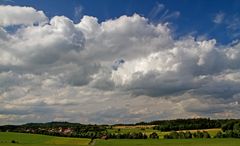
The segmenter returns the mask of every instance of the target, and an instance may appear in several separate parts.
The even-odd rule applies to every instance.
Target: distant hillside
[[[194,119],[185,119],[167,120],[163,120],[148,122],[143,122],[132,124],[127,124],[105,125],[95,125],[75,123],[63,122],[59,122],[37,123],[29,123],[21,125],[8,125],[0,126],[0,132],[13,132],[28,133],[48,135],[57,136],[71,137],[92,138],[99,138],[108,135],[108,137],[116,137],[120,136],[125,137],[132,137],[132,133],[128,133],[128,135],[120,135],[123,133],[114,132],[114,130],[110,130],[114,127],[119,126],[130,126],[149,125],[153,125],[149,127],[153,130],[162,131],[168,131],[191,130],[221,128],[225,131],[235,129],[240,129],[236,128],[237,124],[235,123],[240,123],[240,119],[220,119],[198,118]],[[134,137],[142,138],[146,137],[144,132],[137,133],[139,134],[134,133]]]

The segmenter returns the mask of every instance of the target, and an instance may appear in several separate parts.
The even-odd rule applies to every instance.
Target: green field
[[[240,146],[240,139],[229,139],[225,138],[227,139],[192,139],[170,140],[160,139],[156,140],[152,139],[143,140],[123,139],[116,139],[102,140],[98,139],[92,144],[95,146]],[[18,133],[4,132],[0,132],[0,146],[87,146],[90,141],[90,139],[78,138],[72,138],[58,137],[41,135],[27,134]],[[13,139],[19,143],[11,143]]]
[[[95,146],[240,146],[240,139],[187,139],[189,140],[184,139],[178,140],[166,140],[162,139],[156,140],[152,139],[142,140],[135,140],[115,139],[113,140],[97,140]]]
[[[41,135],[33,134],[12,133],[10,132],[0,132],[0,146],[87,146],[90,141],[90,139],[80,138],[72,138],[58,137]],[[17,141],[17,143],[11,143],[12,139],[13,140]]]

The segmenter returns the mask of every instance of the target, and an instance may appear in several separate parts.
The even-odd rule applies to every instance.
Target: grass
[[[58,137],[41,135],[33,134],[14,133],[10,132],[0,132],[0,146],[87,146],[90,141],[90,139],[80,138],[74,138]],[[13,140],[17,141],[17,143],[11,143],[12,139]]]
[[[156,139],[139,140],[129,139],[115,139],[103,140],[97,139],[94,146],[240,146],[240,139],[215,139],[210,139],[175,139],[171,140],[161,139],[156,140]],[[42,135],[32,134],[15,133],[9,132],[0,132],[0,146],[87,146],[90,141],[90,139],[80,138],[74,138],[58,137]],[[154,129],[150,128],[146,128],[145,130],[141,130],[141,128],[126,128],[121,128],[121,132],[129,132],[129,129],[131,133],[132,132],[144,131],[147,133],[152,133]],[[218,129],[205,129],[205,131],[207,131],[212,134],[214,134],[220,130]],[[164,134],[168,133],[166,132],[161,132],[157,131],[161,138]],[[11,143],[13,139],[19,143]],[[117,129],[113,129],[111,130],[115,130]],[[194,132],[196,131],[192,131],[190,132]]]
[[[118,139],[110,140],[112,139],[108,140],[97,140],[95,146],[239,146],[240,144],[240,139],[193,139],[171,140],[166,140],[162,139],[156,140],[149,139],[145,140],[134,140]]]

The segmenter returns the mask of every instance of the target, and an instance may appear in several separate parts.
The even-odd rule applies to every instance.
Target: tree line
[[[168,134],[164,135],[164,139],[185,139],[200,138],[211,138],[210,134],[206,131],[199,131],[191,133],[190,131],[183,132],[179,132],[173,131],[175,132],[172,132]]]
[[[215,138],[240,138],[240,121],[230,121],[228,122],[224,124],[223,123],[222,130],[223,131],[219,131],[216,135]]]
[[[172,131],[189,130],[206,129],[217,128],[221,128],[225,123],[233,121],[238,121],[240,120],[232,119],[215,119],[213,120],[209,118],[199,118],[195,119],[181,119],[171,120],[161,121],[149,122],[151,123],[158,124],[152,129],[163,131],[163,132],[168,131]]]
[[[231,120],[225,123],[221,126],[221,131],[217,132],[218,133],[214,136],[212,137],[217,138],[240,138],[240,121],[238,120]],[[179,132],[174,131],[168,134],[164,135],[164,139],[183,139],[200,138],[211,138],[210,134],[206,131],[199,131],[192,133],[189,131],[183,132],[181,131]]]

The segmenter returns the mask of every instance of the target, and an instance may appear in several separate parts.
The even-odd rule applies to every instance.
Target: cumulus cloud
[[[98,123],[137,122],[146,120],[169,119],[186,117],[205,116],[217,118],[239,117],[240,83],[240,60],[239,43],[219,47],[215,39],[207,40],[198,40],[190,36],[185,36],[180,39],[173,39],[171,30],[166,23],[153,24],[148,19],[137,14],[130,16],[125,15],[114,19],[99,22],[97,18],[90,16],[83,16],[80,22],[76,24],[66,16],[55,16],[48,21],[44,13],[33,8],[9,6],[1,6],[1,11],[6,12],[13,10],[9,15],[2,16],[0,30],[0,125],[8,122],[15,123],[33,122],[57,120],[67,120],[71,122]],[[10,25],[21,25],[16,31],[9,33],[5,26]],[[34,15],[27,19],[20,15]],[[15,13],[16,9],[23,12]]]
[[[214,48],[215,40],[204,41],[202,42],[197,42],[191,39],[178,42],[176,42],[174,47],[169,49],[153,53],[145,57],[134,60],[126,63],[116,71],[113,74],[112,78],[115,83],[121,87],[134,93],[140,94],[146,94],[150,96],[154,96],[158,97],[163,95],[179,93],[197,88],[201,86],[205,83],[203,76],[216,73],[224,69],[225,68],[224,63],[225,56],[223,52]],[[219,66],[219,62],[222,62],[221,67]]]
[[[21,61],[26,62],[37,64],[49,64],[53,63],[57,61],[62,57],[72,52],[78,52],[83,49],[84,41],[84,37],[82,33],[75,28],[73,22],[67,18],[62,16],[56,16],[50,20],[50,24],[48,25],[33,27],[29,27],[22,29],[20,29],[16,35],[18,39],[13,40],[13,44],[12,48],[15,55],[21,59]],[[20,57],[24,56],[24,58]]]
[[[156,26],[150,23],[149,24],[147,19],[136,14],[130,17],[128,16],[121,16],[120,18],[113,20],[108,20],[99,24],[97,18],[91,17],[83,17],[82,21],[76,26],[83,32],[87,39],[85,52],[88,58],[95,59],[99,59],[103,62],[112,62],[118,58],[131,59],[142,56],[144,56],[150,52],[154,52],[159,49],[165,49],[173,43],[169,43],[173,40],[170,35],[170,31],[166,24],[159,24]]]
[[[28,25],[39,24],[43,24],[48,22],[48,19],[43,12],[44,11],[38,11],[31,7],[9,6],[11,5],[4,6],[6,5],[1,5],[0,8],[0,24],[1,26],[18,25]]]

